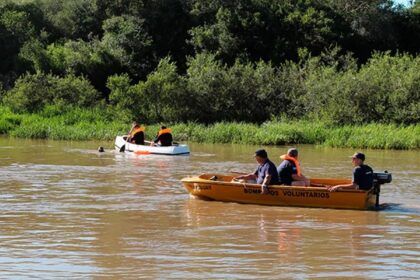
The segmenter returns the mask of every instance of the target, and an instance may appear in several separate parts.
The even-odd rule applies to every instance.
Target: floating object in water
[[[98,148],[98,152],[103,153],[101,152],[105,152],[104,148],[101,146],[99,147]]]
[[[147,151],[135,151],[134,153],[137,155],[147,155],[152,153],[148,151]]]

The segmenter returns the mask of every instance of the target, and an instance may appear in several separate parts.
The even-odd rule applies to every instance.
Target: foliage
[[[94,3],[90,0],[71,0],[73,1],[59,0],[50,1],[48,0],[38,0],[38,4],[44,12],[45,16],[53,27],[54,25],[56,35],[68,39],[76,40],[79,39],[85,39],[99,33],[101,23],[97,15]]]
[[[255,64],[235,62],[231,67],[223,65],[210,54],[201,54],[189,60],[187,75],[182,79],[177,75],[175,66],[167,60],[162,60],[156,71],[149,75],[146,81],[138,83],[135,87],[130,85],[131,81],[127,75],[111,78],[109,82],[111,93],[111,101],[121,109],[128,109],[133,115],[140,114],[142,119],[153,122],[160,121],[176,122],[193,120],[203,123],[210,123],[220,121],[241,121],[261,123],[271,118],[290,119],[312,119],[334,124],[351,124],[376,122],[383,123],[418,123],[420,114],[419,69],[419,58],[406,55],[375,54],[366,64],[359,68],[351,56],[338,55],[334,49],[318,57],[305,57],[298,63],[288,62],[277,68],[268,63],[260,62]]]
[[[69,106],[88,107],[104,103],[116,109],[123,118],[137,119],[147,123],[192,121],[207,124],[219,122],[243,122],[261,124],[269,120],[308,120],[337,125],[347,125],[377,123],[402,125],[418,124],[420,115],[419,68],[420,15],[418,2],[407,8],[396,5],[390,0],[326,0],[271,1],[267,0],[149,0],[91,0],[5,0],[0,3],[0,64],[1,102],[16,112],[39,112],[55,106],[65,108]]]
[[[192,28],[190,32],[192,37],[191,42],[197,51],[208,51],[213,52],[226,61],[231,62],[238,57],[248,57],[253,61],[263,60],[278,63],[288,58],[297,58],[297,48],[306,47],[318,53],[325,47],[334,42],[334,21],[327,16],[328,7],[323,7],[315,1],[296,1],[295,5],[287,1],[250,0],[230,2],[215,0],[204,3],[200,0],[195,0],[193,6],[193,12],[203,24]]]
[[[7,106],[11,108],[16,112],[36,112],[41,110],[47,105],[55,104],[65,106],[70,103],[75,106],[86,107],[93,106],[98,104],[98,98],[99,94],[85,78],[69,75],[64,78],[57,77],[49,74],[38,73],[33,75],[28,74],[17,80],[16,85],[13,89],[7,92],[3,98],[3,103]]]
[[[420,73],[420,58],[407,55],[391,56],[387,54],[375,54],[368,62],[359,69],[351,67],[344,71],[337,71],[336,65],[324,65],[316,58],[310,60],[306,81],[306,92],[302,97],[306,111],[309,115],[317,119],[343,124],[381,122],[406,123],[418,123],[420,119],[420,93],[419,89]]]
[[[310,122],[304,121],[290,122],[272,121],[258,125],[246,123],[221,122],[206,126],[202,124],[192,123],[172,124],[171,126],[176,141],[190,141],[210,143],[234,143],[264,145],[312,144],[340,147],[386,149],[420,149],[420,125],[400,126],[379,124],[361,125],[333,126],[320,122]],[[4,107],[0,107],[0,133],[6,133],[13,136],[28,138],[41,138],[71,140],[92,140],[92,139],[113,141],[116,135],[125,134],[129,129],[129,119],[114,117],[120,112],[110,107],[100,106],[93,108],[62,107],[56,105],[48,106],[37,114],[17,114]],[[146,138],[152,137],[158,129],[159,125],[146,125]]]
[[[104,35],[101,42],[106,49],[128,70],[132,77],[136,78],[143,77],[150,71],[151,63],[149,60],[150,56],[147,52],[150,52],[151,39],[144,28],[144,20],[131,16],[116,16],[108,19],[103,22]]]
[[[19,61],[18,55],[20,50],[28,40],[33,40],[34,38],[41,37],[42,29],[48,29],[49,25],[46,21],[42,12],[35,3],[28,3],[20,5],[14,3],[10,1],[6,1],[0,4],[0,80],[6,88],[11,87],[15,78],[25,70],[25,66]]]
[[[108,87],[111,91],[110,99],[111,103],[121,110],[127,110],[139,120],[152,122],[178,120],[183,118],[182,102],[183,98],[182,85],[182,81],[177,73],[176,65],[170,61],[170,58],[163,58],[160,62],[156,70],[148,76],[146,81],[137,83],[136,85],[131,85],[131,80],[127,74],[113,76],[108,79]]]

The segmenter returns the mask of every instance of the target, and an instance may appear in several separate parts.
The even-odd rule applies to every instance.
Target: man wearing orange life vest
[[[165,126],[161,126],[161,128],[158,133],[153,142],[156,144],[160,143],[161,146],[172,146],[173,137],[172,136],[171,131],[172,133],[171,129],[170,129]]]
[[[127,142],[134,143],[138,145],[144,145],[144,132],[145,128],[144,127],[139,125],[137,122],[133,122],[132,127],[129,132],[128,139],[127,137]]]
[[[298,150],[295,148],[290,148],[286,154],[279,157],[284,160],[282,162],[278,167],[279,179],[281,184],[292,186],[310,186],[310,180],[302,175],[299,162],[297,158],[298,158]]]

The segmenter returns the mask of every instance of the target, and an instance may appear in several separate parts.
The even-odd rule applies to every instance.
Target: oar
[[[128,135],[126,139],[125,139],[124,138],[124,135],[123,138],[124,139],[125,141],[125,144],[124,144],[120,147],[119,152],[125,152],[126,145],[128,142],[127,141],[128,137],[129,137]]]

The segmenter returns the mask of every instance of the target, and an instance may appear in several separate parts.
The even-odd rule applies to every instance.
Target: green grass
[[[172,124],[172,128],[175,140],[180,141],[189,141],[207,143],[230,143],[268,145],[301,144],[311,144],[338,147],[385,149],[418,149],[420,145],[420,125],[401,126],[382,124],[370,124],[358,126],[350,126],[336,127],[317,122],[313,123],[301,121],[289,122],[272,121],[260,125],[245,123],[222,122],[207,126],[202,124],[192,123]],[[113,140],[116,135],[124,134],[130,129],[130,121],[123,117],[119,118],[117,112],[107,109],[75,109],[61,110],[56,107],[47,108],[40,114],[14,114],[8,108],[0,107],[0,134],[6,134],[14,137],[69,140]],[[160,125],[146,125],[146,137],[150,139],[154,136]]]

